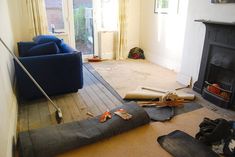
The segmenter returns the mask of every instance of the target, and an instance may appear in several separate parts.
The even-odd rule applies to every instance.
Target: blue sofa
[[[61,52],[54,54],[49,54],[34,56],[36,55],[29,56],[28,53],[31,48],[39,44],[34,42],[19,42],[18,45],[19,55],[19,59],[21,62],[46,92],[49,96],[72,92],[76,92],[83,87],[83,83],[82,56],[81,52],[78,52],[66,44],[62,42],[63,46],[68,51],[63,53],[60,47]],[[39,98],[43,96],[41,93],[19,66],[15,61],[15,70],[17,81],[18,97],[20,101],[30,100]]]

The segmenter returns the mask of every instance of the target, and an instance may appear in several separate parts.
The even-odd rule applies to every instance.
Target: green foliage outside
[[[80,7],[76,9],[74,9],[74,17],[75,33],[75,38],[76,42],[78,40],[84,42],[84,43],[87,42],[88,32],[87,34],[86,26],[85,11],[85,7],[81,7],[83,6]]]
[[[169,2],[169,0],[157,0],[157,7],[160,8],[168,8]]]

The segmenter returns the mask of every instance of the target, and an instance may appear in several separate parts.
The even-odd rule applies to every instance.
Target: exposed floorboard
[[[84,87],[76,93],[73,93],[57,96],[52,97],[52,100],[56,102],[61,109],[63,113],[63,119],[62,123],[66,123],[74,121],[77,121],[89,118],[92,116],[87,114],[88,112],[96,116],[104,112],[113,108],[118,105],[122,104],[122,102],[112,94],[112,91],[108,90],[105,86],[84,67]],[[25,103],[20,105],[19,110],[18,127],[18,132],[25,131],[33,129],[41,128],[57,124],[55,117],[55,110],[51,104],[45,99],[41,99]]]

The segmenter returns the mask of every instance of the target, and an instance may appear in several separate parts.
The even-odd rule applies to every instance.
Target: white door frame
[[[74,48],[76,48],[75,41],[74,21],[73,8],[73,0],[64,0],[65,10],[66,23],[68,26],[68,37],[70,41],[70,45]],[[97,23],[96,19],[97,15],[97,11],[96,11],[98,7],[97,4],[97,0],[94,0],[92,1],[93,5],[93,27],[94,33],[93,31],[94,45],[93,43],[94,49],[94,55],[99,55],[98,54],[98,40]],[[83,55],[83,58],[87,58],[93,56],[93,55]],[[66,15],[67,13],[67,17]]]

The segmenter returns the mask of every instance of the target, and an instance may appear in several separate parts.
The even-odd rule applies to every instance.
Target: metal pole
[[[61,114],[61,115],[59,115],[59,117],[61,116],[62,118],[62,114],[61,109],[56,105],[46,93],[42,88],[32,76],[24,66],[19,60],[17,57],[9,48],[0,37],[0,41],[6,48],[13,57],[15,60],[23,70],[33,82],[36,86],[46,98],[46,99],[50,101],[50,102],[55,108],[58,112],[58,114]]]

